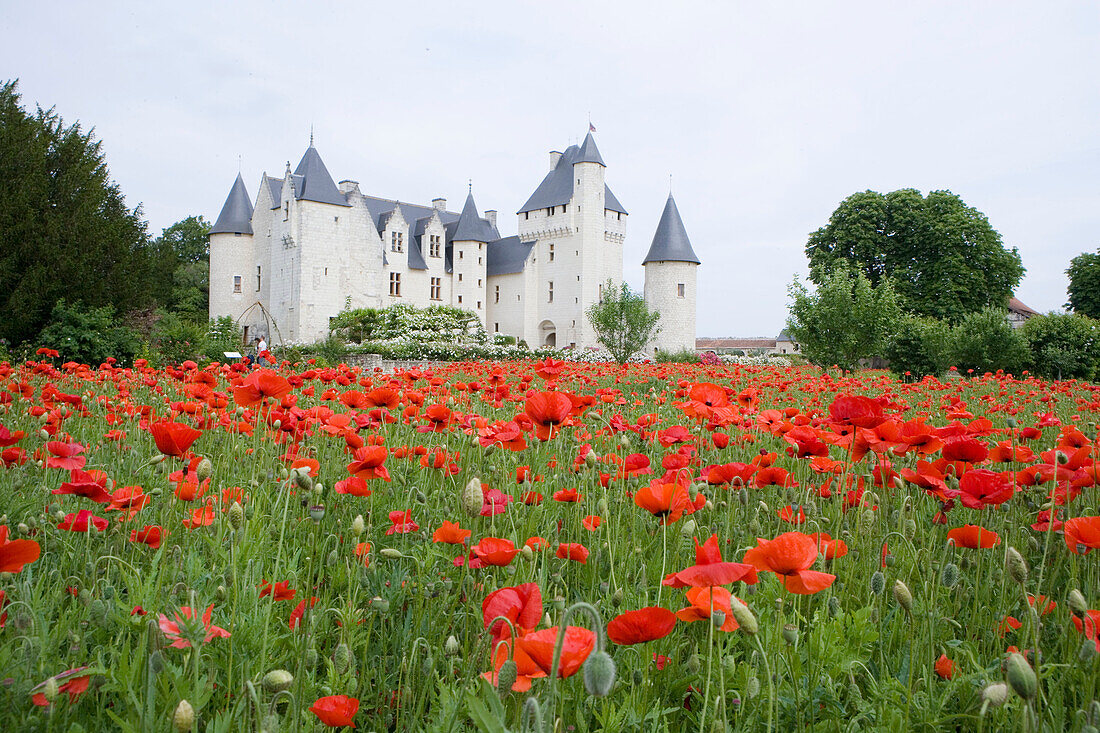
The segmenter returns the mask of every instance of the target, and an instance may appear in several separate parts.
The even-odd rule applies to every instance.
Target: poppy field
[[[459,363],[393,373],[301,363],[251,371],[241,365],[79,366],[41,349],[37,360],[0,368],[0,730],[246,731],[315,730],[561,731],[864,730],[1096,730],[1100,723],[1100,552],[1096,416],[1100,387],[996,374],[905,382],[877,370],[837,376],[816,369],[685,364]]]

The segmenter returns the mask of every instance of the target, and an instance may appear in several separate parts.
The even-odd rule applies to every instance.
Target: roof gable
[[[340,192],[324,164],[316,148],[311,143],[294,172],[295,176],[301,176],[303,180],[300,189],[296,190],[296,197],[300,200],[304,200],[343,206],[349,206],[344,196]]]
[[[253,205],[251,201],[241,174],[239,173],[215,223],[208,234],[225,233],[252,234],[251,220],[253,212]]]
[[[692,247],[673,197],[670,193],[649,250],[642,264],[657,261],[680,261],[701,264]]]

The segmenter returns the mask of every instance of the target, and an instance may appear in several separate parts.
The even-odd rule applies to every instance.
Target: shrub
[[[909,374],[917,378],[929,375],[939,375],[948,368],[948,349],[951,331],[948,325],[936,318],[911,315],[906,315],[901,318],[893,335],[887,343],[884,355],[890,362],[890,368],[899,375]]]
[[[1092,380],[1096,375],[1100,357],[1100,322],[1083,315],[1051,313],[1032,317],[1023,325],[1021,332],[1028,345],[1028,355],[1027,366],[1030,371],[1045,378],[1064,379],[1078,378]]]
[[[669,351],[658,349],[653,360],[658,363],[700,363],[700,358],[693,349],[683,348],[677,351]]]
[[[158,310],[156,322],[153,326],[150,336],[150,346],[159,357],[156,361],[166,364],[179,364],[187,360],[206,361],[207,324],[187,320],[178,313]],[[218,359],[224,359],[219,352]]]
[[[79,302],[70,305],[62,298],[54,305],[49,322],[39,335],[38,340],[42,345],[58,350],[62,359],[97,365],[112,357],[125,364],[131,363],[140,346],[140,342],[134,330],[117,324],[114,308],[110,305],[97,308],[88,308]]]
[[[987,308],[966,316],[951,332],[949,339],[948,360],[963,373],[972,370],[977,373],[992,372],[1000,369],[1006,372],[1019,373],[1028,358],[1028,348],[1023,336],[1011,326],[1007,319],[1007,313],[1004,309]]]

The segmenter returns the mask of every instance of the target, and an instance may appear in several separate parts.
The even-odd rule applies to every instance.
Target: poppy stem
[[[657,605],[661,606],[661,597],[664,585],[662,584],[665,577],[667,557],[667,524],[662,523],[662,566],[661,573],[659,577]]]
[[[761,654],[769,687],[768,710],[768,721],[767,730],[770,732],[773,726],[773,708],[775,697],[775,689],[770,668],[765,650],[759,634],[754,636]]]

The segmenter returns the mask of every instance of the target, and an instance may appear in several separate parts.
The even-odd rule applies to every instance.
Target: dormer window
[[[441,237],[438,235],[429,235],[429,257],[439,258],[441,255]]]
[[[403,233],[399,232],[391,232],[391,251],[400,253],[403,252]]]

